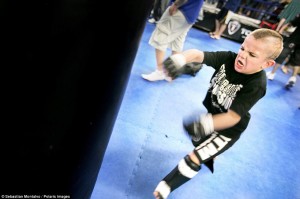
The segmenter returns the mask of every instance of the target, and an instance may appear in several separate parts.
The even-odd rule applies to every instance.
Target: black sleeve
[[[208,66],[210,66],[217,70],[224,64],[228,63],[230,61],[235,59],[236,55],[236,53],[229,51],[223,51],[211,52],[205,51],[204,53],[204,57],[203,64],[205,64]]]
[[[262,73],[261,78],[255,78],[246,85],[244,85],[244,87],[237,95],[230,108],[232,110],[238,114],[242,117],[245,116],[254,105],[266,94],[266,89],[265,76],[264,78]]]

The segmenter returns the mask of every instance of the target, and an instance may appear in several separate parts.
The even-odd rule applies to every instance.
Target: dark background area
[[[2,101],[1,112],[2,117],[1,134],[1,177],[2,184],[0,194],[64,194],[80,199],[89,198],[92,192],[110,136],[127,84],[131,68],[147,18],[151,10],[153,0],[142,1],[134,0],[104,2],[93,0],[60,1],[36,0],[23,1],[13,0],[5,0],[0,2],[1,28],[1,70],[2,81],[1,90]],[[127,23],[115,24],[114,18],[120,18]]]

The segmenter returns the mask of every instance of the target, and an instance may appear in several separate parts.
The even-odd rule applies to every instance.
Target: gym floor
[[[103,161],[91,199],[154,199],[152,193],[159,181],[173,169],[184,156],[193,150],[193,146],[188,138],[184,134],[182,126],[182,118],[196,111],[205,111],[202,103],[213,71],[210,67],[204,66],[195,77],[184,75],[170,83],[165,81],[149,82],[141,78],[141,73],[151,73],[155,68],[155,50],[147,43],[156,24],[147,23],[143,33],[127,87]],[[250,112],[252,116],[249,126],[235,145],[216,159],[215,164],[215,171],[212,175],[204,165],[198,175],[171,193],[167,199],[282,199],[300,199],[300,163],[298,159],[300,155],[300,128],[299,124],[300,112],[300,78],[292,89],[287,90],[283,87],[292,73],[285,74],[279,69],[273,81],[268,80],[267,95],[253,107]],[[224,38],[217,40],[211,39],[207,32],[193,28],[188,33],[185,44],[185,49],[195,48],[208,51],[229,50],[237,52],[241,44]]]

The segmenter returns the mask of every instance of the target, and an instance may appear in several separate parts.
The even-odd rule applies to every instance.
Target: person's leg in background
[[[228,9],[227,9],[223,7],[222,7],[218,13],[215,18],[215,26],[213,31],[209,32],[210,37],[215,39],[215,35],[217,34],[218,36],[220,31],[221,25],[224,21],[225,21],[227,13],[228,13]]]
[[[290,73],[289,72],[289,67],[285,65],[284,64],[281,68],[282,72],[286,74]]]
[[[211,37],[215,39],[220,39],[227,26],[225,23],[221,23],[223,24],[220,24],[220,27],[219,30]]]
[[[285,23],[286,21],[283,17],[279,22],[278,27],[277,25],[276,31],[280,33],[281,34],[283,34],[284,30],[286,30],[289,25],[289,23]]]
[[[224,8],[222,8],[216,17],[215,22],[215,27],[214,31],[209,33],[211,38],[216,39],[220,39],[221,36],[225,30],[227,26],[227,24],[225,23],[227,15],[229,11],[228,9]]]
[[[154,3],[152,11],[152,13],[151,18],[147,21],[151,23],[156,23],[160,18],[161,14],[159,13],[163,12],[161,10],[161,0],[155,0]]]
[[[287,90],[288,89],[294,86],[296,82],[298,73],[299,73],[300,69],[300,64],[299,66],[295,66],[293,67],[293,71],[292,75],[289,79],[286,85]]]
[[[160,19],[164,12],[167,8],[169,3],[169,0],[155,0],[152,12],[152,14],[149,20],[148,21],[148,22],[153,23],[157,23]]]
[[[267,72],[267,77],[269,80],[273,80],[275,78],[277,69],[281,66],[281,68],[285,67],[283,68],[288,67],[284,64],[286,64],[288,60],[288,56],[283,62],[276,62],[276,63],[273,67],[272,71]]]
[[[272,71],[267,72],[267,77],[269,80],[273,80],[275,78],[276,72],[279,67],[279,66],[283,65],[279,63],[276,63],[273,67]]]
[[[299,73],[300,69],[300,50],[299,46],[296,46],[294,51],[291,55],[290,61],[289,62],[292,67],[293,65],[293,71],[292,76],[291,76],[286,84],[286,88],[288,89],[294,86],[296,82],[298,73]]]
[[[170,7],[168,7],[157,24],[155,29],[150,37],[149,44],[155,48],[156,63],[156,67],[155,71],[149,74],[142,74],[142,78],[143,78],[149,81],[170,80],[165,74],[163,70],[163,61],[164,61],[167,48],[171,49],[173,55],[182,51],[187,33],[193,25],[187,22],[185,17],[179,9],[175,14],[171,16],[169,12]],[[168,34],[160,30],[168,30]]]
[[[267,73],[267,77],[269,80],[273,80],[275,77],[277,69],[281,66],[281,68],[286,67],[288,66],[286,65],[290,65],[289,60],[290,57],[293,52],[294,54],[294,49],[295,45],[294,43],[290,43],[286,42],[285,44],[284,42],[284,47],[282,51],[278,57],[277,57],[275,61],[276,63],[273,67],[272,71],[268,72]]]
[[[214,31],[213,31],[209,33],[212,38],[219,30],[220,28],[220,23],[218,19],[215,19],[215,27]]]

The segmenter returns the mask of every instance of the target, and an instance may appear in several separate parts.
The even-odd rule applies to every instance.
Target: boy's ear
[[[269,59],[266,64],[264,68],[264,69],[267,68],[268,68],[276,64],[276,63],[273,59]]]

